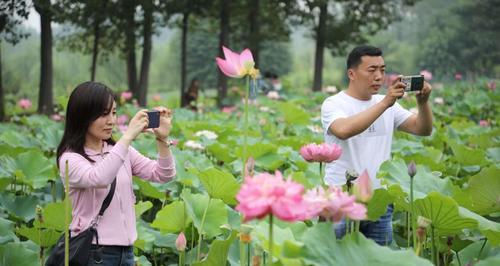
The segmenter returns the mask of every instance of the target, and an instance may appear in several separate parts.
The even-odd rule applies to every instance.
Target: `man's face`
[[[382,56],[361,56],[361,64],[354,68],[348,70],[349,79],[354,83],[356,87],[365,90],[371,94],[377,94],[381,87],[384,79],[385,69],[385,65]]]

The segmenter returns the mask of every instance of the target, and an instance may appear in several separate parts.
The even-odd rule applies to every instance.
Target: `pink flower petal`
[[[359,201],[363,202],[367,202],[372,198],[373,194],[370,177],[369,176],[367,170],[364,170],[362,174],[357,179],[353,189],[354,194]]]
[[[251,52],[249,49],[244,49],[240,55],[239,54],[239,59],[242,66],[245,67],[254,67],[255,63]]]
[[[219,68],[226,76],[239,78],[240,76],[238,71],[236,67],[232,64],[222,59],[217,57],[216,60],[217,64]]]
[[[243,70],[243,66],[240,59],[240,55],[223,46],[223,50],[224,56],[226,60],[229,64],[233,65],[238,73],[240,75]]]

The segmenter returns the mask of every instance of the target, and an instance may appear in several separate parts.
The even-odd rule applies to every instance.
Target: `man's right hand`
[[[382,101],[386,106],[388,108],[392,106],[393,106],[397,99],[402,97],[404,95],[405,85],[405,84],[400,81],[400,77],[394,81],[394,82],[388,89],[385,97]]]

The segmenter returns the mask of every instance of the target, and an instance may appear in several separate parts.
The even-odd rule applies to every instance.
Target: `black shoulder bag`
[[[90,227],[80,233],[77,236],[71,237],[71,231],[69,232],[70,236],[69,243],[69,265],[76,266],[87,266],[89,258],[92,242],[95,236],[97,246],[99,245],[97,229],[98,221],[108,207],[114,195],[116,184],[116,177],[111,185],[110,190],[103,202],[98,215],[91,224]],[[64,266],[65,252],[65,239],[63,234],[60,238],[55,246],[52,250],[46,262],[45,266]]]

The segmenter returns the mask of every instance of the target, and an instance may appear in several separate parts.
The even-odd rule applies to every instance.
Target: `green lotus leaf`
[[[434,191],[446,195],[451,196],[453,192],[453,185],[450,179],[446,178],[440,178],[432,174],[428,169],[421,165],[417,165],[417,173],[414,177],[414,199],[420,199],[426,197],[427,194]],[[388,190],[391,191],[390,187],[399,186],[406,195],[410,195],[410,176],[408,175],[407,164],[402,159],[386,160],[380,167],[378,178],[382,178],[382,183],[387,184],[389,188]]]
[[[237,231],[232,231],[230,235],[225,239],[222,240],[218,239],[214,240],[210,245],[210,249],[206,258],[199,262],[194,263],[193,265],[198,266],[213,266],[226,265],[230,246],[237,235]]]
[[[383,189],[376,189],[374,192],[372,199],[368,202],[367,207],[368,220],[374,221],[378,220],[379,217],[386,213],[388,204],[393,203],[394,201],[393,197],[387,190]]]
[[[331,223],[318,223],[306,231],[301,239],[304,247],[302,251],[303,260],[309,265],[371,265],[375,266],[379,265],[383,266],[392,265],[396,266],[407,265],[433,265],[430,261],[426,260],[415,255],[412,250],[399,251],[393,250],[388,247],[378,245],[372,240],[367,239],[360,233],[345,236],[342,240],[336,240],[333,233],[333,228]]]
[[[479,173],[469,178],[468,186],[464,189],[456,189],[453,197],[461,206],[465,207],[474,212],[481,215],[488,215],[496,212],[500,212],[500,169],[492,165],[491,167],[482,169]]]
[[[157,186],[161,186],[160,185],[154,184],[154,185],[150,182],[144,180],[134,176],[133,179],[134,184],[136,184],[139,188],[140,193],[144,195],[145,196],[157,199],[164,200],[166,195]]]
[[[14,265],[33,266],[37,266],[41,264],[38,258],[38,253],[29,249],[26,249],[23,243],[14,242],[10,242],[2,245],[0,245],[0,265],[5,266]]]
[[[152,208],[153,206],[153,204],[149,201],[140,201],[135,204],[135,214],[137,219],[145,212]]]
[[[435,228],[437,236],[444,236],[456,234],[467,228],[477,228],[477,221],[474,219],[462,217],[459,213],[459,206],[452,198],[445,196],[437,192],[431,192],[429,195],[422,199],[417,199],[414,204],[416,212],[416,217],[421,216],[431,220],[431,224]]]
[[[181,194],[181,197],[186,205],[187,214],[192,220],[199,232],[206,234],[208,238],[211,238],[221,234],[221,226],[228,223],[228,216],[227,211],[225,208],[226,206],[221,199],[211,199],[208,195],[196,194],[192,194],[188,189],[184,189]]]
[[[189,219],[185,211],[184,202],[180,201],[175,201],[165,206],[156,214],[156,219],[150,224],[154,228],[158,228],[163,233],[177,233],[183,231],[189,223]]]
[[[203,171],[199,172],[199,177],[201,182],[205,188],[208,194],[213,198],[219,199],[223,200],[226,204],[233,205],[238,204],[235,197],[239,190],[240,186],[232,174],[213,168],[210,168]]]
[[[38,204],[38,198],[34,196],[17,196],[10,194],[0,194],[0,205],[11,214],[18,218],[27,222],[35,217],[35,209]]]

